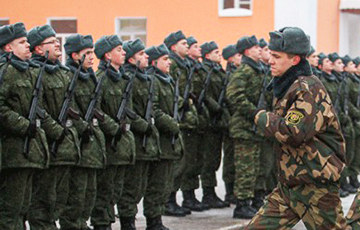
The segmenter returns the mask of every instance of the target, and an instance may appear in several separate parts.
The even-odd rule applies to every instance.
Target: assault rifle
[[[261,92],[260,95],[257,105],[257,109],[259,109],[262,104],[266,103],[265,94],[268,82],[267,84],[267,78],[269,71],[266,71],[266,72],[263,79],[262,84]],[[256,132],[257,127],[254,123],[253,125],[252,130],[255,134]]]
[[[180,116],[179,117],[180,121],[183,120],[186,110],[186,109],[188,106],[190,93],[192,80],[195,68],[196,67],[192,67],[191,69],[190,67],[190,71],[186,81],[186,84],[184,89],[183,98],[183,106],[180,112]],[[180,71],[181,70],[178,70],[178,75]],[[177,77],[180,78],[180,75]]]
[[[154,118],[152,117],[153,111],[153,103],[154,87],[154,83],[155,81],[152,76],[150,79],[150,84],[149,89],[147,102],[145,114],[145,120],[147,121],[148,125],[153,125],[154,123]],[[146,133],[143,138],[142,146],[145,150],[146,147],[147,139],[148,137]]]
[[[179,122],[178,109],[179,91],[179,80],[181,73],[179,69],[177,73],[178,75],[177,80],[175,81],[174,98],[174,102],[173,117],[175,121]],[[171,142],[173,149],[174,150],[175,150],[175,146],[176,136],[178,135],[173,135],[172,138]]]
[[[226,88],[229,82],[229,78],[231,73],[231,67],[229,63],[228,62],[226,69],[226,74],[224,79],[223,80],[222,85],[222,89],[219,95],[217,102],[220,106],[222,106],[224,98],[225,98],[226,90]],[[217,118],[218,117],[214,117],[213,122],[214,123],[216,122]]]
[[[197,107],[199,112],[201,113],[202,111],[202,107],[204,102],[207,89],[209,84],[210,84],[210,79],[212,71],[213,73],[213,68],[211,68],[210,71],[207,71],[207,76],[203,84],[198,100]]]

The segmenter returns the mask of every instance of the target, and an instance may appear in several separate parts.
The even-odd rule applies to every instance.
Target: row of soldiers
[[[59,58],[63,55],[55,31],[48,25],[36,27],[27,32],[23,22],[0,27],[0,45],[2,53],[0,61],[1,164],[0,181],[0,229],[23,229],[25,220],[29,222],[31,229],[57,229],[55,220],[59,221],[62,230],[89,230],[86,221],[90,218],[94,230],[109,230],[115,221],[115,205],[118,212],[122,229],[134,230],[138,204],[143,197],[147,230],[168,229],[162,224],[161,215],[184,216],[196,211],[226,207],[235,202],[234,218],[251,218],[262,205],[264,195],[276,185],[274,159],[269,152],[269,145],[250,122],[241,118],[265,95],[265,86],[269,81],[269,68],[265,61],[269,56],[266,42],[262,40],[262,49],[254,36],[241,38],[236,45],[227,46],[221,54],[216,42],[207,42],[200,46],[194,37],[187,37],[180,31],[169,34],[161,45],[147,48],[139,39],[122,43],[117,35],[104,36],[94,43],[91,36],[76,34],[68,37],[64,46],[67,57],[66,66],[60,63]],[[242,101],[236,82],[245,80],[244,75],[259,83],[255,88],[244,89],[254,93],[254,102]],[[224,153],[223,175],[226,187],[225,202],[216,195],[216,172],[220,166],[222,149]],[[195,196],[195,190],[200,187],[200,177],[203,190],[203,197],[201,203]],[[184,199],[181,207],[176,202],[176,193],[181,188]],[[100,60],[97,72],[93,72],[94,55]],[[260,158],[270,171],[259,170]],[[228,61],[226,71],[221,66],[222,56]],[[269,159],[261,158],[260,154],[268,155]],[[251,78],[255,73],[262,78]],[[233,74],[241,65],[243,69]],[[272,181],[270,185],[266,186],[266,181]]]

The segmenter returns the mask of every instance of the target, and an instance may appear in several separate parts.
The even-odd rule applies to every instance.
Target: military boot
[[[236,197],[235,197],[233,189],[234,189],[234,183],[226,183],[225,185],[226,193],[225,198],[225,202],[227,202],[229,204],[236,204]]]
[[[214,187],[204,187],[203,190],[203,196],[202,203],[210,206],[210,208],[222,208],[229,207],[229,205],[228,205],[223,201],[216,195]]]
[[[348,180],[343,180],[341,183],[340,188],[341,186],[342,190],[346,191],[351,194],[353,194],[357,192],[357,189],[351,186],[347,181]]]
[[[183,201],[182,206],[191,210],[192,211],[196,211],[200,212],[204,210],[201,204],[202,203],[198,201],[195,196],[194,190],[185,190],[187,191],[183,191]]]
[[[158,216],[154,218],[148,218],[146,219],[146,223],[147,225],[146,230],[169,230],[168,228],[163,225],[162,221],[161,216]]]
[[[186,214],[180,207],[176,202],[176,193],[174,192],[172,192],[169,197],[167,202],[165,205],[165,210],[164,215],[169,216],[183,217],[187,215]]]
[[[121,230],[136,230],[135,223],[135,217],[133,216],[131,217],[120,217]]]
[[[255,214],[254,210],[251,206],[251,199],[247,199],[243,200],[237,200],[236,208],[234,210],[233,214],[233,218],[246,219],[251,219]]]
[[[358,189],[360,186],[359,180],[358,180],[357,176],[353,175],[349,177],[350,185],[355,188]]]
[[[254,198],[252,200],[252,207],[257,211],[264,205],[265,191],[261,190],[257,190],[256,192],[255,190]]]

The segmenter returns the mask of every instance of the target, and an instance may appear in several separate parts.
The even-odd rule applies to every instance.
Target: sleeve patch
[[[297,125],[301,120],[304,116],[301,112],[297,111],[289,111],[286,116],[285,118],[286,122],[290,124]]]

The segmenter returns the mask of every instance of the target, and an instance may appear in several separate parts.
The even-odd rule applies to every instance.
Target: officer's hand
[[[35,138],[36,132],[36,124],[34,123],[30,123],[26,132],[26,135],[30,138]]]
[[[192,92],[189,93],[189,99],[190,97],[193,101],[195,105],[196,104],[198,103],[197,96]]]
[[[63,128],[62,134],[60,136],[56,141],[58,143],[62,143],[66,135],[69,135],[70,133],[68,129],[69,128],[64,127],[66,128]]]
[[[174,119],[172,120],[174,121],[170,123],[169,130],[172,135],[177,135],[180,131],[180,130],[178,122]]]
[[[93,135],[93,130],[91,125],[88,125],[84,131],[83,130],[82,137],[82,142],[85,143],[89,143],[90,139],[90,136]]]

